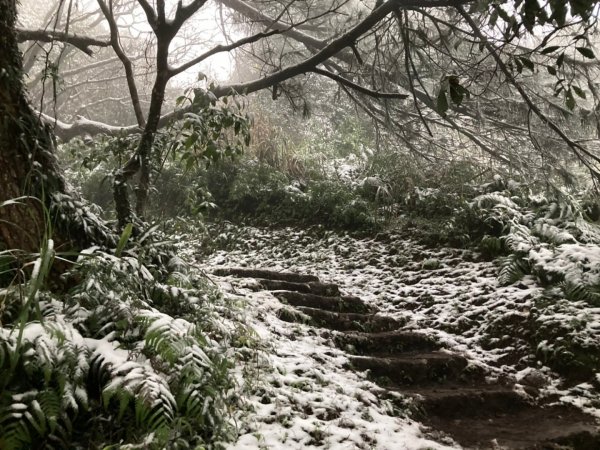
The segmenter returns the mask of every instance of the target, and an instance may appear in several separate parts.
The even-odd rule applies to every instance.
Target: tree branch
[[[111,58],[94,62],[87,65],[81,65],[72,69],[68,70],[61,71],[60,75],[64,78],[71,76],[90,70],[99,68],[119,61],[118,57],[111,57]]]
[[[231,9],[243,15],[249,19],[262,23],[270,29],[279,31],[286,35],[287,35],[300,42],[312,50],[320,50],[325,47],[326,42],[315,38],[307,34],[295,29],[288,24],[282,23],[266,15],[257,9],[240,0],[217,0],[218,2]]]
[[[96,0],[105,17],[109,25],[111,38],[110,43],[116,54],[121,61],[125,70],[127,82],[132,103],[138,124],[142,128],[145,124],[145,119],[141,107],[133,70],[133,65],[131,61],[124,52],[121,46],[118,27],[111,9],[109,9],[104,0]]]
[[[67,142],[77,137],[85,135],[92,135],[104,134],[109,136],[128,135],[142,132],[140,127],[136,125],[123,127],[110,125],[100,122],[90,120],[83,117],[78,117],[73,123],[69,124],[56,119],[40,112],[36,112],[43,122],[54,128],[54,134],[64,142]]]
[[[154,31],[156,31],[158,18],[157,17],[156,13],[152,7],[147,1],[148,0],[138,0],[138,2],[143,9],[146,15],[148,22],[153,30]]]
[[[300,63],[289,66],[277,72],[270,75],[253,81],[226,86],[216,87],[212,92],[218,97],[234,94],[248,94],[271,86],[301,74],[310,72],[320,64],[339,53],[341,51],[352,44],[361,36],[368,31],[391,12],[393,11],[396,6],[397,0],[390,0],[375,10],[347,32],[332,41],[315,54]],[[409,2],[420,1],[418,0],[404,0]],[[449,0],[440,0],[440,2],[446,3]],[[431,0],[420,0],[423,1],[433,1]]]
[[[212,91],[216,98],[234,94],[247,94],[269,87],[298,75],[310,72],[314,72],[318,65],[335,56],[342,55],[341,51],[346,48],[398,7],[439,6],[454,6],[471,2],[473,0],[388,0],[347,32],[326,44],[301,32],[300,41],[308,45],[318,42],[321,49],[310,57],[300,63],[285,68],[266,77],[248,82],[214,87]],[[67,124],[57,120],[56,135],[66,141],[85,133],[93,134],[100,133],[115,135],[119,133],[128,134],[140,132],[139,126],[116,127],[84,119],[79,119],[72,124]],[[180,109],[162,116],[159,121],[159,126],[163,126],[172,120],[176,120],[182,117],[190,109]],[[270,29],[289,35],[297,35],[296,30],[290,30],[287,25],[270,23]],[[219,0],[225,5],[234,4],[245,8],[249,8],[246,4],[238,0]],[[421,101],[427,101],[426,94],[415,92]],[[46,120],[51,123],[55,123],[54,119],[46,116]],[[182,67],[178,67],[175,71],[179,72]],[[142,4],[146,0],[137,0]]]
[[[396,93],[379,92],[359,85],[339,75],[329,71],[317,68],[313,68],[312,72],[329,78],[341,84],[351,88],[361,93],[374,98],[393,99],[405,99],[410,96],[406,94]]]
[[[180,67],[170,69],[171,76],[174,76],[182,72],[212,56],[218,53],[230,51],[247,44],[252,43],[264,38],[281,33],[277,29],[269,32],[262,32],[246,37],[227,45],[218,45],[190,61],[181,65]]]
[[[102,40],[98,38],[94,38],[57,31],[38,29],[40,30],[30,30],[21,28],[17,28],[17,41],[20,42],[31,40],[43,42],[47,42],[58,41],[67,43],[77,48],[89,56],[93,54],[91,47],[95,46],[100,47],[108,47],[111,45],[109,41]]]
[[[460,6],[456,6],[456,9],[469,25],[477,37],[484,45],[510,83],[515,87],[530,109],[545,124],[561,138],[572,150],[577,157],[589,170],[592,175],[598,180],[600,180],[600,172],[595,168],[591,164],[584,156],[586,156],[596,163],[600,163],[600,158],[579,144],[575,142],[566,135],[564,131],[542,112],[538,106],[534,103],[521,85],[514,77],[498,53],[496,49],[483,34],[479,27],[468,13]]]
[[[179,0],[178,3],[173,24],[179,29],[184,22],[186,21],[201,8],[203,7],[207,0],[195,0],[186,6],[183,5],[181,0]]]

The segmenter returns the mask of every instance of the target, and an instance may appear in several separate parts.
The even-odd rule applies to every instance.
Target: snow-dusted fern
[[[232,342],[243,342],[235,336],[247,332],[232,319],[217,315],[219,296],[201,277],[192,273],[172,272],[167,276],[151,266],[157,258],[155,250],[140,252],[144,257],[137,257],[130,248],[122,257],[92,249],[80,256],[77,268],[72,272],[82,282],[67,295],[57,296],[41,289],[35,292],[27,306],[31,310],[26,321],[18,321],[25,316],[5,310],[0,312],[0,449],[56,448],[101,448],[115,444],[123,445],[144,443],[145,448],[180,448],[211,447],[214,442],[226,441],[234,432],[231,415],[239,406],[240,390],[231,374],[239,351],[230,347]],[[28,283],[1,291],[3,305],[22,305],[23,292],[28,293]],[[176,268],[184,271],[184,264],[175,264]]]
[[[499,259],[499,280],[501,284],[511,284],[519,280],[526,274],[530,273],[535,276],[542,285],[556,285],[561,288],[565,298],[573,300],[583,300],[595,304],[599,301],[597,293],[600,289],[600,227],[587,219],[583,208],[577,198],[569,193],[558,191],[553,194],[554,198],[550,200],[545,196],[528,196],[517,200],[509,191],[489,193],[476,197],[470,205],[486,220],[502,224],[504,248],[509,252],[509,256]]]

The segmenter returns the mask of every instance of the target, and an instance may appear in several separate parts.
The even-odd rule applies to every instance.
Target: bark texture
[[[36,121],[23,95],[22,72],[22,60],[18,49],[14,26],[16,18],[16,0],[0,0],[0,204],[7,201],[34,194],[37,182],[41,181],[34,170],[36,160],[45,165],[43,148],[51,147],[51,141],[43,126]],[[22,250],[30,252],[38,250],[40,239],[43,235],[44,223],[43,209],[37,200],[30,198],[23,198],[17,204],[5,205],[0,208],[0,240],[5,248]]]
[[[0,248],[30,252],[37,252],[44,237],[52,237],[58,250],[69,251],[81,249],[95,243],[105,244],[115,241],[111,231],[89,212],[82,201],[70,188],[61,173],[54,152],[53,135],[32,110],[26,99],[22,73],[22,58],[17,45],[17,36],[15,28],[16,14],[16,0],[0,0]]]

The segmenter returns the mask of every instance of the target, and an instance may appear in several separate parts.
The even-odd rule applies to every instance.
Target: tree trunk
[[[25,96],[22,72],[22,57],[18,49],[15,29],[16,11],[16,0],[0,0],[0,248],[26,252],[38,252],[44,237],[53,238],[57,251],[75,251],[94,244],[109,244],[115,241],[112,232],[93,215],[88,212],[86,206],[72,190],[62,176],[55,157],[53,136],[31,109]]]
[[[113,193],[119,228],[124,228],[127,224],[136,220],[131,207],[128,191],[128,181],[140,172],[140,180],[135,192],[136,196],[136,210],[137,218],[143,219],[148,199],[148,193],[150,186],[150,161],[155,135],[158,129],[162,105],[164,100],[164,95],[168,78],[158,75],[153,89],[148,119],[135,153],[122,169],[116,171],[113,188]]]
[[[135,153],[125,166],[115,173],[113,188],[113,194],[119,229],[124,228],[129,222],[134,222],[138,219],[143,219],[148,201],[148,195],[150,184],[151,156],[157,130],[158,131],[162,108],[164,101],[166,87],[170,77],[167,61],[168,55],[168,44],[159,39],[158,45],[157,68],[157,73],[151,97],[150,106],[146,124]],[[133,213],[128,192],[128,183],[138,172],[140,176],[138,185],[135,191],[136,197],[136,217]]]

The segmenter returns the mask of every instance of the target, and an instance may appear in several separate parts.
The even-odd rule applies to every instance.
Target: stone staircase
[[[414,417],[429,428],[432,436],[448,435],[465,448],[478,449],[555,449],[600,450],[600,429],[594,418],[569,405],[554,404],[522,395],[509,383],[486,383],[486,372],[471,365],[465,356],[444,348],[432,338],[422,333],[403,330],[403,323],[379,314],[357,297],[342,295],[337,285],[321,282],[316,276],[256,269],[234,268],[221,268],[214,271],[214,275],[257,279],[256,289],[268,290],[283,303],[293,307],[280,310],[280,319],[291,322],[300,322],[329,330],[334,344],[348,353],[351,369],[358,371],[366,371],[373,380],[385,389],[396,391],[412,399]]]

